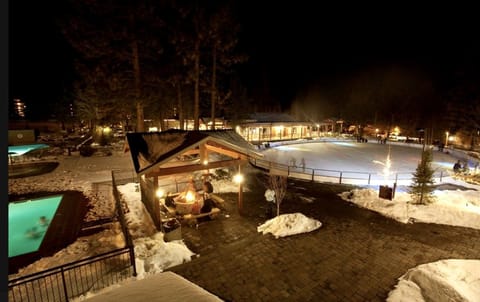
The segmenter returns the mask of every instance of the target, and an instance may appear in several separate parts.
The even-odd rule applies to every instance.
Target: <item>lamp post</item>
[[[243,188],[242,184],[244,179],[243,180],[243,176],[240,172],[240,166],[239,169],[239,173],[234,176],[233,181],[239,185],[238,205],[238,210],[240,214],[242,213],[243,203]]]
[[[158,211],[156,210],[158,213],[158,217],[161,231],[164,232],[162,220],[162,214],[160,208],[161,199],[164,198],[165,194],[164,190],[159,188],[157,183],[157,188],[155,192],[156,198],[157,196],[157,200],[154,207],[155,208],[157,208],[158,205]]]
[[[159,227],[160,231],[162,232],[164,231],[163,226],[160,207],[160,203],[161,197],[162,199],[164,195],[164,191],[158,187],[158,177],[154,177],[153,181],[154,183],[154,193],[156,198],[153,199],[153,203],[152,205],[153,207],[155,224],[157,224],[158,222],[157,228]]]
[[[449,133],[447,130],[445,133],[446,134],[445,143],[445,147],[449,146],[448,145]]]

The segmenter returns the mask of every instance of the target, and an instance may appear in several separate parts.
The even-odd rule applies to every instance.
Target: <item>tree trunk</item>
[[[144,108],[143,103],[140,99],[140,70],[139,57],[137,40],[135,38],[132,42],[132,61],[134,76],[135,101],[137,118],[137,127],[136,132],[145,132],[144,121]]]
[[[93,138],[95,131],[96,123],[94,119],[90,119],[89,122],[90,132],[90,134]]]
[[[179,127],[182,131],[183,130],[185,129],[184,124],[184,112],[183,105],[182,92],[182,88],[180,83],[177,83],[176,87],[177,89],[177,93],[178,111]]]
[[[470,136],[470,149],[472,152],[475,148],[474,149],[475,145],[475,132],[473,131],[471,131]]]
[[[194,117],[193,115],[194,121],[194,130],[199,130],[199,93],[200,71],[200,39],[201,38],[197,37],[197,41],[195,43],[195,48],[194,53],[195,51],[194,60]]]
[[[217,58],[216,49],[216,43],[214,42],[212,53],[212,62],[213,60],[212,67],[212,71],[211,92],[211,130],[215,130],[215,113],[216,93],[216,56]]]
[[[276,202],[276,208],[277,212],[276,210],[276,216],[279,216],[280,214],[280,202]]]

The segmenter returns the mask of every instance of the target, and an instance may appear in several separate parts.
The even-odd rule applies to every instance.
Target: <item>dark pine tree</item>
[[[413,198],[413,202],[417,204],[426,204],[431,203],[434,199],[433,193],[434,189],[433,185],[434,183],[433,177],[434,171],[431,166],[432,158],[432,151],[429,149],[425,149],[427,150],[422,151],[422,156],[421,160],[418,165],[414,174],[413,172],[412,184],[409,192]]]

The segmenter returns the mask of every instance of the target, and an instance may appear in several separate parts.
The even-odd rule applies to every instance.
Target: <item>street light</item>
[[[158,188],[156,191],[156,196],[160,199],[164,197],[165,193],[163,189]]]
[[[242,184],[244,180],[244,178],[242,174],[240,173],[240,169],[239,167],[239,172],[233,177],[233,181],[239,185],[238,205],[238,209],[241,214],[242,210],[243,204],[242,206],[243,200],[243,189]]]
[[[233,181],[238,184],[241,184],[243,181],[243,175],[239,173],[235,175],[234,176]]]
[[[449,146],[448,145],[449,133],[448,131],[445,132],[446,136],[445,143],[445,147]]]

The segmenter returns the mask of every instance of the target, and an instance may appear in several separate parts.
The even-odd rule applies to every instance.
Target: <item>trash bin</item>
[[[182,238],[181,229],[181,225],[179,221],[179,220],[174,218],[167,221],[163,223],[164,239],[167,242],[177,240],[181,240]]]
[[[265,215],[267,219],[270,219],[274,217],[276,213],[276,207],[275,203],[271,202],[267,202],[267,205],[265,211]]]
[[[380,186],[379,195],[379,197],[385,199],[392,200],[393,196],[393,188],[386,186]]]

